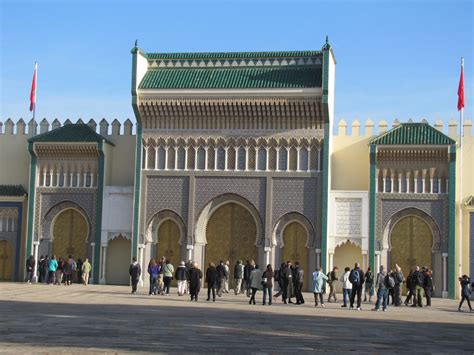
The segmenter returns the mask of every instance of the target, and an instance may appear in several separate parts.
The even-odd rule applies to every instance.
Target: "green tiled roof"
[[[112,145],[114,144],[108,140],[101,135],[95,132],[89,125],[85,124],[67,124],[62,127],[37,135],[33,137],[28,140],[30,142],[99,142],[104,141]]]
[[[371,141],[370,144],[381,145],[448,145],[455,144],[455,141],[435,128],[426,123],[403,123],[398,126],[380,135]]]
[[[149,69],[139,85],[139,89],[235,89],[258,88],[319,88],[322,84],[322,78],[321,67],[309,65],[302,66],[262,67],[237,67],[215,68],[165,68]]]
[[[297,57],[313,57],[322,55],[321,51],[308,50],[304,51],[284,51],[262,52],[208,52],[162,53],[147,53],[146,56],[150,59],[239,59],[270,58]]]
[[[23,185],[0,185],[0,196],[23,196],[28,195],[22,186]]]

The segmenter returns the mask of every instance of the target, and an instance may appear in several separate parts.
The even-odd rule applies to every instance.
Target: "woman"
[[[368,267],[364,277],[365,279],[364,298],[364,302],[367,302],[367,295],[368,297],[368,301],[370,304],[371,300],[371,297],[374,296],[374,276],[372,270],[371,272],[371,267]]]
[[[350,271],[350,267],[345,267],[344,272],[344,274],[341,279],[343,290],[343,305],[340,306],[343,307],[347,307],[347,302],[349,298],[350,300],[352,289],[352,284],[349,280]]]
[[[467,275],[463,275],[459,280],[461,288],[461,297],[462,297],[458,307],[458,311],[462,313],[462,306],[465,300],[467,301],[468,306],[470,310],[471,313],[473,310],[471,306],[470,299],[471,292],[469,286],[470,288],[470,279]]]
[[[64,260],[60,257],[58,261],[58,266],[56,270],[56,273],[55,278],[56,276],[55,283],[57,285],[61,285],[61,284],[63,280],[63,271],[65,264]]]
[[[202,275],[202,271],[198,268],[198,264],[197,263],[193,263],[192,267],[189,271],[189,287],[190,291],[191,301],[198,301],[198,295],[200,290]]]
[[[163,275],[164,289],[166,292],[167,297],[169,295],[170,285],[173,278],[174,268],[169,259],[165,259],[165,263],[163,266]]]
[[[155,259],[151,259],[148,266],[148,270],[150,282],[149,291],[149,296],[156,295],[158,291],[156,291],[158,275],[160,271],[160,265],[156,263]]]
[[[274,273],[271,264],[268,264],[266,269],[263,274],[262,278],[263,292],[263,301],[262,305],[266,305],[266,295],[268,295],[268,306],[272,305],[272,299],[273,283]]]
[[[258,266],[259,265],[255,265],[255,269],[250,273],[250,285],[252,293],[249,302],[249,304],[256,304],[255,299],[256,294],[259,288],[261,287],[262,283],[262,273]]]
[[[316,268],[315,272],[313,272],[313,291],[315,303],[315,307],[319,306],[318,305],[318,297],[322,306],[324,309],[323,292],[325,284],[325,283],[328,279],[328,277],[319,269],[321,268]]]
[[[208,267],[206,271],[206,276],[205,281],[208,285],[207,297],[207,301],[210,301],[210,296],[212,291],[213,301],[214,303],[216,299],[216,291],[218,275],[216,267],[214,263],[210,262]]]

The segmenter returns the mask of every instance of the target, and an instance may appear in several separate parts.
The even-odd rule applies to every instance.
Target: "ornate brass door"
[[[163,256],[170,260],[171,264],[174,266],[175,270],[181,261],[180,244],[179,245],[180,235],[180,231],[178,226],[175,222],[171,220],[167,220],[161,224],[158,230],[158,241],[156,251],[156,257],[158,260]]]
[[[69,209],[60,213],[60,214],[56,219],[53,228],[53,253],[58,259],[61,257],[66,258],[70,255],[74,256],[75,260],[82,259],[83,261],[86,257],[86,241],[88,233],[88,226],[86,221],[80,213],[73,209]]]
[[[255,245],[256,231],[256,226],[253,218],[249,212],[243,207],[234,203],[229,203],[219,208],[211,217],[208,223],[206,236],[207,242],[205,252],[205,264],[204,269],[207,269],[208,264],[212,261],[217,265],[220,260],[230,260],[230,281],[233,282],[233,272],[234,266],[237,260],[242,260],[244,264],[246,260],[252,259],[257,262],[257,249]],[[259,265],[262,270],[265,265]]]
[[[391,269],[396,263],[401,267],[405,278],[408,276],[409,272],[414,265],[432,267],[432,246],[433,240],[431,231],[428,225],[419,217],[409,216],[404,218],[396,224],[391,234]]]
[[[283,241],[284,245],[282,249],[282,263],[291,260],[294,264],[297,260],[300,264],[300,266],[304,271],[304,288],[308,281],[309,275],[315,270],[308,270],[308,249],[306,246],[307,234],[304,228],[301,224],[296,222],[293,222],[287,225],[283,233]]]
[[[0,281],[12,281],[13,259],[13,250],[12,246],[10,242],[6,240],[0,240]]]

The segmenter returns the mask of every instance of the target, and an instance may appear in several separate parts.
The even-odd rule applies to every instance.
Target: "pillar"
[[[144,266],[143,261],[144,251],[145,245],[144,244],[140,244],[138,245],[139,253],[139,258],[138,262],[142,269],[142,272],[140,276],[139,283],[140,286],[143,286],[143,274]]]
[[[441,193],[441,178],[438,178],[438,185],[437,192],[438,194]]]
[[[86,171],[83,175],[83,187],[86,187],[87,181],[87,175]]]
[[[265,162],[266,166],[265,170],[268,171],[269,171],[269,161],[270,159],[269,154],[270,148],[266,147],[265,146],[266,153],[266,157]]]
[[[276,169],[274,170],[278,171],[280,170],[279,167],[279,159],[280,161],[279,152],[280,148],[278,146],[276,149]]]
[[[168,170],[168,152],[169,148],[167,145],[165,148],[164,165],[164,170]],[[158,169],[158,166],[156,166],[156,169]],[[158,153],[157,154],[158,156]]]
[[[95,174],[91,172],[90,174],[91,178],[90,188],[91,186],[91,188],[94,187],[94,176]]]
[[[145,150],[145,170],[149,169],[148,168],[148,147],[146,147]]]
[[[317,171],[321,171],[321,162],[322,158],[321,153],[321,149],[319,146],[317,150],[318,150],[317,166]]]
[[[245,171],[248,171],[249,169],[249,147],[245,147],[244,150],[245,148]]]
[[[368,257],[367,251],[362,251],[362,270],[365,272],[366,271],[368,266],[367,263],[367,255]]]
[[[448,291],[447,287],[448,283],[447,276],[448,278],[447,271],[447,263],[448,253],[442,253],[442,298],[447,298],[448,296]]]
[[[99,284],[106,284],[105,273],[106,275],[106,264],[107,248],[108,244],[106,243],[102,243],[101,246],[101,264],[100,277]]]
[[[265,260],[265,266],[264,264],[261,268],[263,271],[266,267],[266,265],[270,264],[270,253],[272,249],[271,247],[266,247],[264,248]]]
[[[308,154],[307,159],[307,171],[309,172],[311,169],[311,158],[310,160],[311,154],[311,146],[308,146],[307,150]]]
[[[187,170],[188,168],[188,151],[189,147],[186,147],[185,150],[185,155],[184,170]]]
[[[297,161],[296,170],[298,171],[302,170],[300,168],[300,157],[301,147],[298,147],[296,148],[297,152]]]
[[[187,252],[187,260],[193,260],[193,249],[194,249],[193,245],[188,245],[186,246]]]
[[[330,251],[329,253],[328,251],[329,261],[328,271],[332,271],[332,270],[334,266],[334,251]]]
[[[95,242],[91,242],[92,253],[91,256],[91,265],[94,266],[95,256],[95,248],[96,244]],[[92,284],[94,281],[94,273],[93,271],[90,275],[89,283]]]
[[[432,177],[430,180],[430,191],[429,191],[430,193],[434,193],[434,181]]]
[[[375,270],[373,270],[375,274],[379,271],[381,263],[381,252],[379,251],[375,251],[376,262],[375,263]],[[389,269],[387,265],[386,267],[386,270]]]
[[[38,241],[34,241],[33,244],[33,253],[35,261],[34,270],[32,281],[33,283],[37,283],[38,281],[38,258],[39,246],[40,242]]]
[[[224,170],[227,171],[228,169],[228,147],[226,147],[224,148],[225,154],[225,163]]]
[[[316,256],[316,266],[317,268],[321,268],[321,254],[322,250],[320,248],[316,248],[315,250]],[[323,271],[327,273],[327,272],[332,270],[332,268],[328,269],[330,270],[325,270]]]
[[[205,155],[204,166],[204,170],[208,170],[208,151],[209,147],[206,146],[204,149],[205,149]]]

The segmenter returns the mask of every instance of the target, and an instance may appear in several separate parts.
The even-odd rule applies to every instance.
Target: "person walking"
[[[230,264],[229,260],[227,260],[224,265],[224,266],[226,273],[226,277],[224,283],[224,291],[225,293],[229,293],[229,287],[230,269]]]
[[[189,271],[189,288],[191,301],[193,301],[197,302],[198,300],[198,296],[200,291],[202,275],[202,271],[198,268],[198,264],[197,263],[193,263],[192,267]]]
[[[187,271],[186,269],[185,262],[181,261],[180,265],[176,268],[175,275],[175,279],[177,280],[178,292],[178,296],[183,296],[186,290],[186,285],[187,279],[186,275]]]
[[[336,283],[337,280],[338,282],[337,271],[338,273],[338,268],[336,265],[331,272],[327,275],[328,277],[328,281],[327,281],[330,290],[328,298],[328,303],[332,302],[331,301],[331,297],[335,302],[337,302],[336,287],[335,289]]]
[[[78,283],[82,283],[82,267],[83,263],[81,259],[78,259],[76,266],[77,272],[77,280],[74,281]]]
[[[411,281],[412,287],[414,291],[414,298],[413,305],[410,307],[423,307],[422,298],[423,300],[423,292],[424,276],[422,272],[420,270],[419,266],[416,266],[414,271],[412,275]]]
[[[463,275],[463,276],[459,278],[459,280],[461,288],[461,300],[458,307],[458,311],[462,313],[462,306],[465,300],[467,302],[470,312],[474,312],[473,311],[470,301],[471,292],[470,287],[470,279],[467,275]]]
[[[137,294],[137,285],[139,281],[141,273],[141,268],[138,262],[137,261],[136,257],[133,257],[132,262],[129,268],[129,274],[131,279],[132,289],[132,294]]]
[[[64,261],[61,256],[58,261],[58,265],[56,270],[55,279],[55,283],[56,285],[60,285],[62,283],[63,279],[63,270],[65,266],[65,261]]]
[[[72,275],[74,271],[75,271],[77,266],[75,261],[72,255],[69,255],[68,261],[65,264],[64,269],[65,285],[71,285],[72,283]]]
[[[343,303],[340,307],[347,307],[347,301],[350,300],[352,293],[352,285],[349,280],[350,271],[350,267],[345,267],[343,277],[342,275],[341,281],[343,289]]]
[[[250,297],[251,290],[250,281],[250,275],[252,271],[253,271],[255,267],[255,263],[254,260],[247,260],[244,270],[244,272],[245,288],[247,297]]]
[[[42,254],[38,262],[38,282],[41,283],[46,281],[46,274],[47,274],[45,266],[46,262],[46,259]]]
[[[235,295],[239,295],[243,289],[242,284],[244,276],[244,270],[245,268],[241,260],[237,260],[236,265],[234,267],[234,279],[236,284],[235,285],[234,291]]]
[[[286,264],[284,263],[282,263],[279,270],[275,270],[274,273],[274,280],[278,282],[279,290],[273,297],[274,301],[275,300],[283,294],[286,287],[284,277],[284,270],[286,266]]]
[[[157,293],[157,282],[161,267],[160,264],[156,263],[155,259],[151,259],[148,265],[147,271],[149,275],[149,296],[156,295]]]
[[[312,275],[313,277],[313,292],[315,304],[315,307],[319,306],[318,305],[318,297],[321,304],[321,307],[324,308],[323,291],[325,282],[329,279],[321,270],[318,266]]]
[[[357,295],[357,310],[360,311],[361,309],[361,298],[362,290],[364,282],[364,272],[360,268],[360,264],[355,262],[355,266],[353,270],[352,269],[349,276],[349,280],[352,285],[352,291],[350,299],[350,308],[353,309],[354,307],[354,302]]]
[[[261,288],[262,284],[262,273],[257,264],[255,267],[252,271],[250,275],[250,284],[252,292],[251,297],[249,301],[249,304],[256,304],[255,300],[257,291]]]
[[[373,286],[374,280],[374,276],[370,266],[369,266],[365,274],[364,293],[364,302],[367,302],[367,295],[368,297],[368,301],[370,304],[371,300],[371,299],[374,294],[374,284]]]
[[[58,266],[58,263],[56,259],[56,256],[53,255],[51,259],[48,262],[48,284],[55,284],[55,277]]]
[[[291,299],[294,297],[294,284],[293,280],[294,276],[294,269],[291,261],[287,261],[286,268],[285,266],[284,273],[285,285],[286,287],[284,291],[283,296],[284,304],[291,303],[289,304],[293,303]]]
[[[26,264],[27,282],[29,284],[31,283],[34,275],[34,271],[36,262],[34,256],[32,255],[27,259]]]
[[[304,271],[301,267],[299,261],[295,262],[294,275],[294,288],[295,292],[296,302],[297,305],[304,304],[304,299],[302,291],[303,287],[304,279]]]
[[[225,283],[228,277],[228,273],[227,273],[224,261],[221,260],[219,264],[216,269],[217,271],[217,293],[218,297],[222,297],[222,295],[225,291]]]
[[[87,257],[82,265],[81,271],[82,273],[82,279],[83,285],[87,286],[89,281],[89,278],[91,270],[91,265],[88,258]]]
[[[205,280],[208,286],[207,295],[207,301],[210,301],[211,297],[211,292],[212,294],[212,299],[214,303],[216,299],[216,289],[218,282],[218,272],[214,263],[210,262],[206,271],[206,275]]]
[[[384,268],[385,267],[381,265],[375,281],[375,287],[377,290],[377,298],[375,308],[372,310],[377,311],[381,310],[380,309],[381,303],[383,311],[386,311],[388,306],[388,290],[386,286],[386,282],[387,274]]]
[[[394,280],[395,284],[393,288],[393,299],[392,304],[397,307],[402,305],[401,293],[402,285],[405,280],[404,277],[401,267],[397,263],[394,268],[394,272],[392,272],[392,276]]]
[[[165,259],[165,262],[162,267],[163,273],[164,293],[165,291],[166,296],[170,295],[169,294],[171,282],[173,278],[174,271],[174,267],[171,263],[169,259]]]
[[[433,281],[432,272],[427,266],[423,266],[423,288],[426,300],[426,306],[429,307],[431,306],[431,296],[434,289],[434,285]]]
[[[411,269],[406,279],[407,297],[406,295],[405,303],[404,301],[405,306],[409,306],[412,300],[412,297],[414,300],[414,291],[412,283],[412,278],[414,270],[414,269],[415,268]]]
[[[272,268],[271,264],[268,264],[266,269],[263,273],[262,277],[263,295],[263,301],[262,305],[266,305],[266,298],[268,294],[268,305],[272,305],[272,298],[273,286],[274,272]]]

